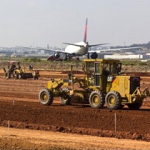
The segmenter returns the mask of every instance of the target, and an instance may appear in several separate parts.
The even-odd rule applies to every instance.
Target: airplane
[[[93,51],[89,49],[92,47],[101,45],[110,44],[108,43],[103,43],[99,44],[89,45],[87,41],[87,29],[88,17],[86,20],[85,26],[84,37],[83,41],[76,43],[72,44],[74,43],[62,43],[64,44],[68,44],[68,46],[63,50],[57,50],[41,48],[34,48],[38,50],[52,51],[54,52],[53,55],[52,55],[46,60],[67,60],[72,58],[73,57],[77,57],[75,58],[79,59],[78,57],[80,56],[87,55],[87,59],[88,58],[96,59],[98,57],[98,53],[106,51],[114,51],[126,49],[131,49],[140,48],[138,47],[131,47],[127,48],[113,49],[98,50],[94,51],[96,50]]]
[[[89,54],[91,54],[90,56],[92,59],[96,59],[98,56],[98,55],[95,51],[93,52],[89,51],[89,48],[92,47],[100,45],[110,44],[108,43],[104,43],[92,45],[89,45],[87,41],[86,42],[87,36],[87,27],[88,19],[86,19],[85,29],[84,33],[84,37],[83,41],[76,43],[62,43],[64,44],[68,44],[68,46],[63,50],[65,51],[61,50],[57,50],[47,49],[41,48],[37,48],[35,49],[40,50],[53,51],[54,53],[54,54],[50,56],[47,60],[51,60],[55,59],[57,60],[62,59],[59,57],[64,57],[64,59],[69,59],[73,57],[83,56],[84,55],[88,55],[88,59],[89,57]]]

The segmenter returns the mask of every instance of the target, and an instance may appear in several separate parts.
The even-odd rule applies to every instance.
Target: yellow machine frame
[[[70,103],[70,97],[71,97],[77,93],[81,94],[83,98],[87,100],[91,107],[96,108],[100,108],[104,106],[105,103],[108,109],[119,109],[126,105],[131,109],[139,109],[141,106],[144,98],[149,95],[149,91],[147,87],[142,93],[140,90],[140,77],[134,77],[123,75],[121,73],[121,64],[119,60],[96,59],[85,59],[84,62],[84,77],[79,79],[73,75],[73,66],[71,66],[71,78],[69,79],[61,79],[48,81],[46,89],[40,91],[39,95],[39,99],[42,104],[50,105],[54,96],[58,96],[61,97],[61,100],[63,104]],[[76,84],[78,83],[81,89],[76,89]],[[64,86],[69,88],[67,88],[63,89]],[[45,97],[43,96],[46,95]]]

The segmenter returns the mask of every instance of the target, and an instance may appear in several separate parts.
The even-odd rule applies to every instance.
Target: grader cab
[[[53,82],[51,81],[48,82],[48,86],[44,89],[40,91],[39,95],[39,99],[41,103],[45,105],[49,105],[52,104],[53,98],[55,96],[59,96],[62,104],[69,104],[71,100],[71,99],[75,94],[79,94],[82,95],[83,101],[89,103],[91,107],[96,108],[102,108],[105,104],[107,108],[112,109],[120,109],[125,105],[126,105],[131,109],[139,109],[141,106],[145,97],[149,95],[149,91],[147,87],[142,93],[140,90],[140,77],[135,77],[123,75],[121,73],[121,66],[122,66],[119,60],[115,60],[95,59],[85,59],[84,62],[84,78],[77,78],[73,76],[72,71],[72,66],[71,69],[71,76],[69,81],[69,79],[65,81],[65,80],[60,79],[59,82],[54,80]],[[80,87],[80,89],[79,90],[76,86],[77,82]],[[64,84],[68,85],[66,86],[68,87],[63,88]],[[56,85],[58,86],[53,86]],[[71,87],[69,86],[72,85]]]

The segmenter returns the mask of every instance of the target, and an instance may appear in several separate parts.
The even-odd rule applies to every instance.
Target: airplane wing
[[[111,44],[109,43],[103,43],[99,44],[89,45],[89,47],[92,47],[102,45]]]
[[[102,45],[111,44],[109,43],[102,43],[100,44],[88,45],[88,47],[92,47]],[[64,44],[76,46],[83,47],[84,47],[86,46],[78,44],[66,43],[62,43]]]
[[[76,46],[82,47],[86,47],[85,46],[76,44],[68,43],[62,43],[64,44]]]
[[[40,48],[41,47],[36,48],[24,47],[23,48],[31,49],[40,50],[49,51],[61,53],[67,54],[71,54],[69,53],[68,53],[62,50],[56,50],[52,49]]]
[[[88,51],[88,53],[98,52],[96,53],[98,53],[110,51],[116,51],[127,50],[138,49],[139,48],[139,49],[143,47],[126,47],[128,48],[121,48],[113,49],[109,49],[95,50],[96,51],[92,50]]]

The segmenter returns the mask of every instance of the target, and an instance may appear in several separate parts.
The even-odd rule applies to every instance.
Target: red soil
[[[47,130],[63,132],[70,133],[74,133],[92,135],[96,136],[109,137],[126,138],[142,140],[150,141],[150,102],[150,98],[147,99],[140,110],[132,111],[127,108],[120,110],[111,111],[106,108],[100,109],[92,109],[89,105],[79,104],[68,106],[61,106],[57,97],[54,102],[51,106],[44,106],[39,103],[38,98],[38,94],[41,89],[45,87],[48,79],[41,76],[39,80],[35,80],[31,79],[27,80],[15,80],[13,79],[5,80],[4,77],[0,77],[0,113],[0,126],[8,126],[8,119],[10,124],[10,127],[42,130]],[[146,87],[150,87],[149,78],[143,78],[141,85],[141,89]],[[116,115],[116,132],[115,129],[115,113]]]

